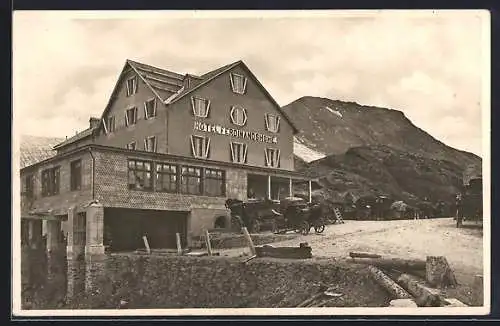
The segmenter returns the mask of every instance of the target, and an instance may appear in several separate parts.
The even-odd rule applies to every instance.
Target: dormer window
[[[231,73],[230,77],[231,83],[231,87],[233,92],[239,94],[244,94],[246,91],[247,78],[245,76],[234,73]]]
[[[280,117],[276,115],[270,114],[266,114],[265,118],[266,128],[268,131],[276,133],[280,130],[279,129]]]
[[[135,125],[137,121],[137,107],[132,107],[134,108],[127,109],[125,116],[125,120],[126,126],[128,126]]]
[[[210,100],[198,97],[192,97],[191,100],[193,113],[195,117],[205,118],[208,117],[209,112],[210,108]]]
[[[127,96],[130,96],[136,93],[137,91],[137,77],[135,76],[133,77],[128,79],[126,84],[127,90]]]
[[[113,116],[109,116],[108,118],[103,121],[103,126],[106,134],[109,133],[114,132],[115,130],[115,117]]]
[[[134,141],[131,142],[127,144],[127,149],[130,150],[136,150],[136,142]]]
[[[230,116],[232,123],[238,126],[243,126],[246,124],[247,120],[247,116],[246,109],[238,106],[233,106],[232,108],[231,106]]]
[[[271,148],[266,148],[265,151],[265,158],[266,166],[276,168],[280,166],[280,151],[279,149]]]
[[[235,142],[231,142],[230,144],[231,156],[232,162],[237,163],[247,163],[247,144]]]
[[[192,135],[191,138],[192,155],[197,158],[203,158],[205,159],[209,157],[210,139],[211,138],[205,137]]]
[[[151,137],[147,137],[144,141],[144,147],[145,151],[152,152],[156,152],[157,143],[156,142],[156,137],[154,136],[149,136]]]
[[[156,116],[156,100],[154,97],[153,99],[147,100],[144,104],[144,113],[145,119],[150,119]]]

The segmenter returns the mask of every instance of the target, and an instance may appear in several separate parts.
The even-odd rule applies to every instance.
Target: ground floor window
[[[200,195],[202,194],[201,181],[202,183],[202,172],[201,174],[202,169],[198,167],[193,167],[183,166],[181,169],[181,193],[185,194]]]
[[[147,161],[133,160],[128,160],[128,185],[129,189],[150,190],[152,189],[151,172],[151,167],[152,163]]]
[[[178,170],[176,165],[170,164],[156,163],[156,191],[174,192],[173,193],[177,192],[178,188],[177,182],[178,180],[177,174]]]
[[[210,169],[206,168],[205,171],[204,190],[204,194],[210,196],[225,196],[225,172],[221,170],[214,169]]]

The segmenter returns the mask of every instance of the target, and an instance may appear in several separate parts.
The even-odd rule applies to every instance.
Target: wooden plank
[[[248,245],[251,252],[251,256],[257,255],[257,253],[254,244],[248,231],[246,227],[242,227],[242,230]]]
[[[143,240],[146,248],[147,253],[150,254],[151,254],[151,250],[149,244],[149,243],[146,236],[143,236]]]
[[[374,254],[361,252],[350,252],[349,255],[352,258],[382,258],[382,256],[378,254]]]
[[[425,271],[426,267],[426,260],[411,259],[391,258],[360,258],[352,260],[356,263],[361,263],[375,266],[383,268],[397,269],[402,270],[420,270]]]
[[[411,295],[404,289],[395,282],[389,277],[380,270],[374,266],[369,265],[368,268],[369,271],[374,280],[382,287],[395,299],[410,299]]]
[[[212,256],[212,250],[210,240],[210,235],[208,231],[209,230],[205,230],[205,239],[207,250],[208,255],[211,256]]]
[[[176,241],[177,251],[178,255],[182,255],[183,251],[182,250],[180,234],[178,233],[176,233]]]

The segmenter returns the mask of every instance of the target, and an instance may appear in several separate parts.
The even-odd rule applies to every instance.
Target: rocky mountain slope
[[[284,109],[300,131],[295,140],[294,152],[296,156],[296,168],[320,179],[323,194],[337,201],[349,193],[357,197],[367,195],[387,194],[396,199],[414,203],[425,200],[452,202],[455,193],[459,191],[464,170],[481,170],[481,158],[471,153],[454,149],[431,136],[416,126],[401,111],[376,107],[363,106],[356,103],[339,101],[323,98],[303,97],[285,106]]]

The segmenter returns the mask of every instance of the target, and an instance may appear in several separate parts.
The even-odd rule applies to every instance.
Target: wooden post
[[[472,293],[473,297],[473,302],[472,302],[474,306],[483,306],[484,304],[484,297],[483,293],[484,293],[483,279],[483,275],[475,275],[474,278]]]
[[[182,250],[180,234],[178,233],[176,233],[176,237],[177,253],[180,255],[182,255]]]
[[[143,236],[143,240],[148,254],[151,254],[151,250],[146,236]]]
[[[292,178],[289,178],[289,197],[293,197],[293,183]]]
[[[454,274],[445,257],[441,256],[427,256],[426,263],[426,280],[431,286],[438,287],[442,288],[448,286],[456,286],[457,282]]]
[[[312,201],[312,181],[310,180],[308,181],[309,191],[309,203],[313,202]]]
[[[268,199],[271,200],[271,175],[268,175]]]
[[[242,230],[247,241],[249,247],[251,251],[251,255],[253,256],[256,255],[256,250],[252,240],[248,231],[246,227],[242,227]]]
[[[209,256],[212,256],[212,250],[210,240],[210,236],[208,230],[205,230],[205,239],[207,250],[207,252]]]

